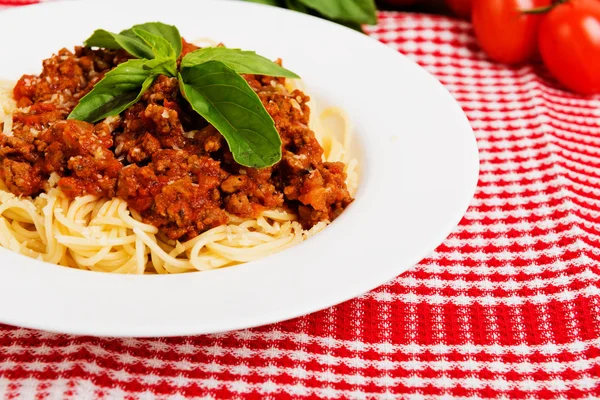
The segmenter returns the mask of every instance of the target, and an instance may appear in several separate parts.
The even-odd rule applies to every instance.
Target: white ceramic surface
[[[361,183],[354,203],[324,232],[296,247],[257,262],[208,272],[166,276],[122,276],[82,271],[46,264],[0,249],[0,322],[9,324],[68,333],[117,336],[162,336],[208,333],[260,325],[292,318],[337,304],[383,284],[417,263],[442,242],[463,216],[476,187],[478,172],[478,153],[475,138],[464,113],[441,84],[415,63],[373,39],[335,24],[293,12],[255,4],[222,0],[152,0],[88,2],[84,1],[51,3],[0,12],[0,35],[3,39],[0,78],[17,79],[24,73],[39,73],[42,60],[61,48],[81,44],[97,27],[117,31],[138,23],[157,20],[176,25],[187,39],[210,37],[234,47],[254,50],[273,59],[281,56],[286,66],[302,76],[309,93],[323,102],[345,108],[355,125],[362,170]]]

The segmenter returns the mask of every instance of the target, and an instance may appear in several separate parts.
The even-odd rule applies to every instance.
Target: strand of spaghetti
[[[73,220],[77,221],[84,225],[89,225],[90,215],[96,206],[97,201],[94,199],[94,203],[82,204],[77,207],[74,212],[74,216]]]
[[[127,204],[123,200],[116,198],[114,198],[108,202],[109,206],[105,214],[106,215],[114,215],[112,216],[118,215],[119,209],[122,207],[127,208]]]
[[[72,236],[58,235],[57,240],[62,244],[67,245],[71,248],[76,248],[89,249],[90,245],[90,238],[83,238]],[[134,243],[136,239],[136,235],[134,234],[123,237],[111,239],[106,237],[98,238],[97,237],[96,241],[93,245],[104,247],[107,246],[118,246],[127,243]]]
[[[16,252],[20,252],[31,257],[36,257],[37,255],[33,252],[22,245],[14,236],[9,228],[8,223],[5,219],[0,219],[0,245],[5,248]]]
[[[96,225],[100,226],[109,225],[117,227],[124,227],[128,228],[129,226],[121,219],[117,217],[107,216],[103,216],[99,217],[95,217],[90,221],[89,225]]]
[[[59,189],[54,189],[51,193],[48,202],[52,204],[50,211],[49,217],[51,220],[51,227],[52,229],[48,238],[48,241],[52,241],[52,244],[56,250],[52,255],[52,259],[62,260],[66,257],[69,257],[64,262],[74,263],[75,262],[69,254],[67,247],[58,241],[57,237],[60,235],[69,235],[69,229],[61,223],[56,217],[56,213],[61,211],[69,206],[69,202]]]
[[[167,263],[175,267],[182,268],[189,268],[190,262],[186,260],[177,259],[173,257],[168,254],[163,250],[158,245],[148,234],[136,226],[133,230],[134,234],[140,237],[143,242],[158,258],[163,259]]]
[[[170,242],[166,242],[161,238],[157,236],[154,236],[155,239],[157,244],[165,253],[169,254],[173,253],[172,252],[175,248]]]
[[[209,237],[205,237],[201,240],[196,243],[189,253],[189,257],[190,261],[194,268],[201,271],[207,269],[207,265],[205,263],[203,259],[200,255],[201,250],[210,243],[222,240],[227,237],[225,233],[215,233],[214,236]]]
[[[190,267],[182,268],[175,267],[166,263],[165,265],[165,269],[168,274],[176,274],[192,271],[194,270]]]
[[[243,249],[227,246],[217,243],[210,243],[206,245],[210,250],[218,252],[224,255],[234,261],[241,262],[250,262],[262,258],[280,251],[287,247],[294,239],[294,237],[283,237],[272,242],[254,246],[250,252],[249,249]],[[194,263],[194,258],[191,263]]]
[[[147,261],[145,253],[145,246],[143,242],[138,235],[136,242],[136,273],[140,274],[144,274],[145,266]]]
[[[193,248],[200,242],[211,239],[216,240],[217,235],[224,233],[226,229],[226,225],[222,225],[211,229],[184,243],[180,243],[172,249],[169,255],[174,258]]]
[[[30,223],[32,222],[29,216],[26,212],[21,209],[6,209],[2,214],[5,218],[24,223]],[[23,201],[27,201],[29,200],[25,200]]]
[[[354,197],[358,187],[358,171],[357,173],[358,159],[351,159],[347,165],[345,170],[346,176],[346,182],[348,191],[350,195]]]
[[[210,249],[218,252],[235,261],[242,262],[248,262],[263,257],[276,251],[282,250],[286,245],[298,240],[298,236],[300,240],[302,239],[301,232],[301,227],[298,225],[293,227],[294,235],[290,236],[284,236],[271,242],[257,245],[250,248],[238,248],[227,246],[214,242],[207,243],[206,246]]]
[[[207,270],[221,268],[225,266],[230,266],[238,264],[240,263],[234,262],[223,257],[214,257],[216,258],[204,260],[204,263],[209,265],[210,267],[207,268]]]
[[[293,214],[289,213],[285,211],[275,210],[266,210],[261,213],[262,217],[280,221],[293,221],[297,220],[297,216]]]
[[[100,263],[111,266],[116,266],[115,261],[121,261],[125,259],[129,259],[131,255],[122,249],[116,248],[109,246],[103,247],[90,247],[90,250],[86,250],[76,249],[75,248],[69,249],[70,253],[75,253],[83,257],[90,258],[95,256],[98,252],[108,248],[109,251],[102,259],[97,262]]]
[[[95,246],[93,241],[90,241],[89,245],[89,249],[71,248],[69,250],[78,263],[86,267],[90,267],[94,265],[105,267],[111,267],[105,264],[112,259],[121,259],[126,258],[127,255],[121,250],[113,251],[113,246],[105,246],[101,247]],[[105,232],[106,236],[111,240],[120,236],[117,230],[112,229],[108,232]]]
[[[78,224],[74,221],[67,218],[62,207],[55,207],[53,211],[54,213],[54,217],[58,223],[64,227],[68,235],[74,233],[79,233],[83,237],[91,237],[91,231],[85,227]],[[65,236],[64,234],[60,236]]]
[[[159,232],[155,235],[158,242],[163,242],[165,246],[170,247],[171,249],[175,247],[178,243],[181,243],[178,241],[172,240],[167,237],[163,232]]]
[[[99,215],[104,215],[108,214],[106,212],[109,206],[108,202],[106,201],[101,201],[97,202],[95,207],[93,211],[92,212],[92,217],[95,218]]]
[[[231,223],[240,225],[248,221],[249,221],[249,219],[236,216],[237,215],[228,215],[229,221]]]
[[[193,268],[200,271],[213,269],[217,266],[233,265],[234,261],[226,257],[222,254],[216,253],[210,250],[208,247],[200,245],[198,252],[194,254],[192,250],[188,251],[187,255]],[[222,240],[226,237],[226,233],[218,233],[220,234],[215,234],[207,241],[205,237],[205,242],[211,243],[212,242],[216,242]]]
[[[326,158],[326,161],[330,162],[332,160],[340,160],[344,159],[345,155],[344,154],[344,150],[341,143],[337,140],[333,140],[332,142],[331,140],[331,148],[329,154]]]
[[[17,209],[22,210],[27,216],[30,222],[35,225],[36,230],[40,231],[43,227],[43,222],[38,213],[32,202],[27,200],[22,200],[15,197],[15,198],[9,200],[0,205],[0,216],[4,213],[5,210],[12,209],[12,210]]]
[[[19,242],[23,242],[25,245],[25,242],[34,242],[36,238],[32,238],[22,235],[19,230],[15,229],[15,225],[14,220],[11,224],[7,219],[7,226],[11,233],[13,237],[19,241]]]
[[[29,213],[21,208],[13,208],[15,209],[8,208],[1,212],[4,216],[10,219],[17,220],[21,222],[31,222],[31,219]],[[16,196],[9,192],[4,191],[0,191],[0,204],[4,204],[13,201],[22,201],[33,204],[29,199],[20,199]]]
[[[106,272],[113,272],[128,262],[131,256],[122,250],[116,250],[109,253],[101,260],[92,267],[99,268]],[[117,230],[112,229],[108,234],[108,237],[111,238],[119,237],[121,233]],[[82,254],[86,252],[80,250],[78,253]],[[113,250],[113,248],[111,247],[105,249]],[[114,258],[113,262],[110,260]]]
[[[228,263],[232,263],[233,261],[225,258],[221,255],[213,252],[207,249],[206,250],[203,254],[199,255],[198,260],[202,261],[203,263],[212,265],[217,264],[223,263],[227,264]]]
[[[136,229],[140,231],[149,233],[154,235],[158,233],[158,228],[151,225],[145,224],[136,219],[142,219],[137,216],[135,220],[129,214],[127,207],[127,203],[119,199],[120,203],[118,207],[118,214],[121,219],[127,224],[130,229]]]
[[[133,232],[129,227],[125,226],[119,226],[117,227],[113,227],[117,237],[122,237],[127,236],[133,234]],[[122,245],[121,246],[122,250],[124,251],[126,255],[130,256],[134,255],[136,250],[134,245],[131,243],[126,243]]]
[[[25,238],[15,231],[11,225],[8,220],[4,220],[4,231],[5,241],[11,245],[11,249],[17,249],[17,248],[21,250],[26,249],[34,253],[31,253],[37,258],[44,250],[44,246],[41,242],[34,239]]]
[[[43,207],[42,211],[44,215],[45,233],[48,241],[46,254],[43,257],[44,261],[56,263],[68,263],[70,260],[63,260],[67,255],[67,251],[66,246],[60,244],[56,238],[57,235],[61,233],[61,226],[53,219],[54,213],[54,209],[57,205],[59,199],[56,195],[57,191],[53,190],[48,194],[47,204]]]
[[[303,231],[302,234],[305,240],[315,235],[320,232],[324,229],[329,225],[330,221],[321,221],[316,224],[310,229],[306,231]]]
[[[14,220],[13,220],[11,224],[12,229],[18,234],[22,237],[28,239],[40,239],[41,241],[41,236],[39,230],[30,230],[26,227],[21,224],[23,223],[18,221]],[[31,226],[31,223],[27,224]]]
[[[64,256],[57,264],[60,265],[77,269],[79,269],[79,267],[75,262],[70,256],[67,252]]]
[[[239,263],[228,259],[222,256],[203,255],[194,260],[197,263],[196,270],[201,271],[206,271],[234,265],[239,264]]]
[[[124,244],[123,246],[122,244],[122,249],[129,255],[131,255],[135,253],[135,248],[133,245],[129,244]],[[127,229],[122,227],[119,230],[119,234],[120,236],[124,236],[128,234]],[[147,253],[149,253],[149,250],[147,250]]]
[[[269,224],[267,220],[263,217],[261,215],[261,217],[257,219],[256,224],[257,226],[268,234],[276,234],[280,229],[279,223],[276,222],[275,221],[273,225]]]
[[[151,251],[150,257],[152,261],[152,264],[155,270],[158,274],[165,274],[168,272],[164,269],[163,264],[164,266],[164,260],[162,259],[155,253]]]
[[[111,272],[115,273],[119,273],[121,274],[126,273],[130,273],[135,270],[136,266],[136,261],[135,257],[130,259],[124,265],[117,269]]]
[[[74,252],[70,252],[72,256],[78,265],[86,267],[91,267],[101,263],[99,262],[104,259],[108,254],[111,250],[111,247],[103,247],[96,251],[96,254],[90,257],[85,257],[80,253]]]
[[[109,270],[113,271],[128,262],[132,257],[131,255],[120,253],[120,258],[108,258],[108,256],[101,261],[94,265],[101,266]],[[113,254],[112,251],[109,256]]]
[[[347,114],[344,110],[338,107],[328,107],[322,111],[319,117],[322,120],[332,117],[338,117],[342,124],[343,125],[341,137],[342,137],[341,147],[346,151],[351,148],[352,135],[351,132],[353,128],[351,124],[350,119]],[[350,160],[344,159],[336,159],[330,161],[341,161],[346,163]],[[333,134],[332,137],[336,137]]]
[[[74,221],[80,219],[84,216],[79,213],[83,207],[92,203],[92,207],[96,207],[96,203],[99,199],[98,197],[90,195],[78,197],[73,200],[70,205],[67,211],[66,217],[70,220]],[[83,210],[87,210],[84,207]]]
[[[23,244],[26,247],[30,249],[36,253],[38,258],[39,257],[43,257],[43,255],[45,251],[45,245],[39,241],[35,240],[21,240],[19,239]]]
[[[7,227],[10,231],[12,236],[23,245],[37,253],[42,254],[45,250],[45,245],[39,239],[39,235],[37,238],[23,235],[22,231],[20,229],[24,229],[22,227],[19,229],[20,225],[19,223],[15,223],[15,221],[10,225],[7,220]]]
[[[271,241],[273,236],[264,233],[252,231],[245,229],[233,226],[231,226],[227,235],[227,241],[238,240],[243,239],[249,243],[249,245],[253,243],[267,242]]]

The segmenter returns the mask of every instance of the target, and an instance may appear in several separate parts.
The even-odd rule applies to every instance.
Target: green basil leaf
[[[176,59],[180,56],[182,49],[182,39],[178,30],[175,26],[169,25],[159,22],[151,22],[147,23],[135,25],[131,28],[123,31],[120,34],[128,37],[137,39],[137,35],[135,34],[134,29],[142,30],[163,38],[169,42],[174,50]]]
[[[167,40],[160,36],[155,35],[149,32],[142,29],[133,28],[133,32],[147,44],[152,50],[154,58],[159,58],[176,60],[175,51],[172,46]]]
[[[291,10],[296,11],[302,13],[309,14],[310,12],[308,8],[297,0],[285,0],[286,7]]]
[[[116,41],[113,33],[107,31],[102,29],[99,29],[94,31],[92,35],[86,40],[83,42],[86,46],[103,48],[116,50],[122,48]]]
[[[297,0],[308,7],[315,10],[329,19],[373,25],[377,23],[376,7],[373,0]]]
[[[152,74],[150,70],[144,68],[145,61],[134,59],[121,64],[116,67],[105,75],[103,79],[96,84],[92,90],[82,98],[67,118],[93,123],[107,117],[117,115],[138,101],[141,96],[152,84],[156,75]]]
[[[112,33],[102,29],[99,29],[94,32],[91,37],[87,39],[84,43],[86,46],[103,48],[116,50],[123,49],[132,55],[138,58],[152,58],[153,53],[150,47],[142,40],[136,36],[134,37],[130,37],[119,34]]]
[[[245,51],[238,49],[231,49],[224,47],[210,47],[196,50],[186,55],[181,62],[181,69],[195,66],[212,60],[221,62],[239,74],[254,74],[292,78],[299,78],[299,76],[264,57],[261,56],[252,51]]]
[[[363,29],[361,24],[355,22],[345,21],[333,21],[339,24],[347,27],[356,31],[361,32],[359,33],[364,33]]]
[[[196,111],[218,130],[225,138],[236,162],[242,165],[255,168],[263,168],[277,163],[282,158],[281,139],[275,127],[273,120],[266,110],[258,96],[240,75],[223,63],[214,60],[183,69],[178,77],[181,91],[192,107]]]
[[[269,5],[274,6],[278,6],[279,4],[280,3],[276,0],[247,0],[245,1],[256,3]]]

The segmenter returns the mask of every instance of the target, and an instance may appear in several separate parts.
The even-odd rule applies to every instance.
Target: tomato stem
[[[521,10],[522,15],[523,14],[544,14],[548,12],[558,5],[562,4],[570,0],[555,0],[551,5],[525,10]]]
[[[544,14],[550,11],[554,6],[555,5],[551,5],[549,6],[538,7],[536,8],[525,10],[521,10],[521,13],[524,14]]]

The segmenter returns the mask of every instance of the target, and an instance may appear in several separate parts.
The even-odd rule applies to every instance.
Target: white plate
[[[359,295],[382,284],[412,267],[440,244],[461,219],[474,192],[478,175],[478,154],[475,138],[465,115],[444,87],[423,69],[395,51],[366,36],[334,24],[286,10],[235,1],[213,0],[171,0],[111,1],[58,2],[0,12],[0,37],[4,37],[0,70],[1,78],[17,79],[24,73],[40,73],[41,61],[63,47],[78,45],[97,27],[117,31],[138,23],[157,20],[176,25],[186,38],[212,37],[232,47],[249,48],[273,59],[281,56],[286,66],[302,76],[310,94],[327,103],[343,107],[349,113],[357,131],[362,174],[356,201],[328,229],[302,244],[258,262],[208,272],[166,276],[124,276],[82,271],[46,264],[0,249],[0,323],[77,334],[120,336],[165,336],[219,332],[276,322],[320,310]]]

